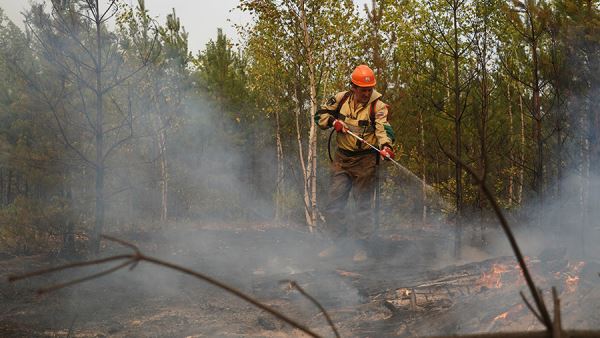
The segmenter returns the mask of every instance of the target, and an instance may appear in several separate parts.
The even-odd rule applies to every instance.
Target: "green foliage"
[[[62,236],[66,220],[65,215],[69,213],[67,201],[57,198],[46,201],[42,201],[28,198],[24,196],[19,196],[10,204],[0,208],[0,251],[5,252],[13,252],[21,254],[33,254],[43,252],[54,249],[56,245],[62,241]]]
[[[247,113],[253,108],[249,93],[247,89],[248,82],[246,68],[246,60],[242,54],[233,50],[233,45],[223,33],[221,29],[218,29],[216,41],[211,40],[206,46],[205,50],[199,53],[198,57],[193,60],[198,69],[197,75],[200,88],[211,95],[212,99],[219,105],[218,109],[229,114],[235,119],[238,119],[245,114],[236,114],[244,109]]]

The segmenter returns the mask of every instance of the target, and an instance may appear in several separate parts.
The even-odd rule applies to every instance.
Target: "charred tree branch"
[[[134,253],[113,256],[86,262],[78,262],[47,269],[40,270],[16,276],[11,276],[7,279],[12,282],[64,270],[81,267],[103,264],[108,262],[124,260],[126,261],[114,267],[95,274],[77,279],[38,290],[37,293],[42,293],[49,292],[104,276],[130,265],[132,270],[139,262],[144,261],[178,271],[209,283],[234,295],[296,328],[312,337],[322,337],[302,324],[280,312],[262,303],[250,296],[232,287],[206,275],[184,267],[143,254],[138,247],[131,243],[110,236],[102,235],[101,237],[132,249]]]
[[[283,280],[282,283],[289,283],[290,287],[295,289],[299,291],[302,295],[312,302],[323,314],[332,330],[337,338],[340,338],[340,335],[335,326],[330,316],[323,306],[313,297],[309,294],[296,282],[292,280]]]
[[[540,315],[539,314],[533,307],[526,297],[524,293],[521,291],[519,292],[522,299],[528,308],[532,313],[538,320],[540,323],[544,324],[544,322]]]

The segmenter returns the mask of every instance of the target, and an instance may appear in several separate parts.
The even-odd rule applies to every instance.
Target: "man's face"
[[[363,87],[353,86],[353,90],[356,101],[357,102],[364,105],[368,103],[373,91],[373,87]]]

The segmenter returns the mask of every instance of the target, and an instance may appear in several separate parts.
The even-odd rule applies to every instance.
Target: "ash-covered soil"
[[[522,304],[518,292],[525,289],[516,272],[504,274],[504,285],[497,288],[481,278],[496,264],[511,264],[511,257],[486,257],[482,252],[472,263],[449,261],[449,240],[438,228],[409,229],[385,235],[371,247],[369,259],[363,262],[352,261],[352,255],[356,247],[345,245],[345,250],[323,258],[318,254],[330,246],[330,242],[301,228],[266,226],[209,226],[187,225],[167,232],[113,234],[139,246],[144,253],[206,274],[241,290],[306,325],[326,337],[333,336],[322,314],[302,296],[278,282],[285,279],[295,280],[326,307],[343,337],[413,336],[542,329],[535,319]],[[126,269],[110,275],[40,296],[34,290],[99,271],[99,267],[66,271],[9,284],[6,276],[63,264],[70,261],[46,256],[4,257],[0,262],[0,296],[3,304],[0,310],[0,337],[299,337],[301,333],[242,300],[202,281],[176,272],[142,263],[132,271]],[[560,283],[567,328],[589,329],[600,328],[600,320],[595,314],[600,313],[600,284],[593,277],[594,263],[589,263],[586,271],[570,272],[571,265],[553,260],[553,269],[539,268],[537,272],[544,288]],[[585,274],[577,290],[566,290],[562,280],[574,273]],[[129,251],[112,243],[103,243],[102,257]]]

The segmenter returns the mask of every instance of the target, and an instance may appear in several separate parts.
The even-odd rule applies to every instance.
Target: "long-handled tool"
[[[382,150],[371,144],[356,134],[349,130],[346,130],[347,133],[354,137],[358,140],[371,148],[376,151],[384,157],[389,160],[397,166],[403,169],[405,169],[401,164],[389,156],[389,154],[382,154]]]
[[[371,144],[350,130],[346,129],[346,133],[347,133],[371,148],[376,151],[394,164],[406,178],[422,186],[425,194],[438,201],[444,208],[448,209],[449,207],[448,203],[439,196],[432,187],[424,183],[424,181],[422,180],[398,162],[386,154],[382,154],[382,150]]]

